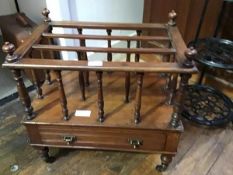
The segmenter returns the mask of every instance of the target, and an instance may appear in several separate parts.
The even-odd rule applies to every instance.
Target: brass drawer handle
[[[76,136],[64,136],[64,140],[67,144],[68,145],[69,145],[76,140]]]
[[[143,141],[139,139],[128,139],[130,145],[132,145],[134,149],[137,149],[139,146],[143,145]]]

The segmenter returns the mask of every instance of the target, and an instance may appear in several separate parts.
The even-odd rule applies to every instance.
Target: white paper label
[[[91,111],[89,110],[76,110],[75,112],[75,116],[78,117],[90,117],[91,113]]]
[[[103,61],[88,61],[88,66],[103,66]]]

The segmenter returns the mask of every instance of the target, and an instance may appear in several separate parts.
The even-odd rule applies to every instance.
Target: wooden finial
[[[184,66],[189,68],[193,67],[193,62],[192,62],[194,58],[197,54],[197,50],[195,49],[193,48],[195,47],[191,47],[189,48],[185,51],[185,55],[187,59],[186,60],[184,63]]]
[[[169,11],[168,18],[169,18],[168,25],[173,26],[177,25],[176,24],[176,20],[175,22],[177,15],[177,14],[173,9],[170,13]]]
[[[14,54],[15,48],[14,44],[13,44],[9,42],[5,42],[3,46],[2,47],[2,51],[5,53],[7,53],[6,60],[8,63],[12,63],[17,61],[18,59],[19,58],[15,55]]]
[[[44,8],[42,12],[42,14],[44,17],[44,22],[51,22],[51,19],[49,17],[50,11],[46,8]]]

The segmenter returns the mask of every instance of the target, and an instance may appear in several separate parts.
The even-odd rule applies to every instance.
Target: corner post
[[[177,75],[175,74],[172,75],[170,72],[166,77],[167,77],[167,81],[166,83],[165,90],[168,90],[168,99],[167,104],[172,104],[173,98],[175,94],[176,90],[177,82]],[[176,22],[177,14],[173,9],[168,15],[169,21],[168,20],[168,25],[172,27],[175,26],[176,26]],[[167,61],[169,62],[173,62],[173,59],[170,59],[175,56],[173,55],[167,55],[164,61],[167,62]],[[172,46],[171,42],[170,41],[168,47],[171,48]]]
[[[44,8],[42,12],[42,14],[44,17],[44,23],[48,23],[52,21],[51,20],[49,16],[50,12],[47,8]],[[45,72],[46,74],[46,79],[49,85],[52,84],[50,72],[50,70],[46,70]],[[52,44],[54,43],[53,39],[48,38],[48,44]],[[41,50],[40,52],[42,60],[43,58],[44,60],[44,51]],[[51,58],[55,57],[54,56],[53,52],[51,51],[49,51],[50,57]],[[52,26],[49,26],[48,32],[51,33],[52,33]]]
[[[11,72],[13,73],[14,77],[15,80],[17,84],[17,88],[20,99],[25,108],[25,111],[27,115],[27,120],[32,120],[35,116],[33,111],[33,107],[31,105],[31,100],[24,83],[23,78],[21,74],[21,70],[17,69],[12,69]],[[6,60],[7,63],[15,63],[20,60],[19,59],[18,55],[16,55],[14,54],[15,48],[16,47],[12,44],[6,41],[2,47],[2,51],[6,53],[7,53]]]
[[[175,128],[179,126],[180,116],[183,110],[183,108],[182,103],[184,98],[186,94],[185,93],[185,86],[189,85],[188,84],[189,79],[191,78],[191,74],[186,73],[182,73],[180,76],[181,78],[179,88],[176,94],[173,110],[173,112],[171,122],[171,126]],[[184,67],[188,68],[192,68],[194,66],[192,62],[197,53],[197,52],[193,47],[189,48],[185,51],[185,55],[187,59],[186,60],[184,63]]]

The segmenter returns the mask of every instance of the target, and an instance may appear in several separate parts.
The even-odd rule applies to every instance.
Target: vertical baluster
[[[169,92],[168,97],[167,104],[171,105],[173,102],[176,91],[177,85],[178,74],[172,74],[174,75],[170,75],[170,78],[169,85],[170,83],[169,88]]]
[[[98,118],[99,122],[103,122],[104,120],[104,101],[103,96],[102,81],[102,72],[96,72],[97,77],[98,93]]]
[[[185,86],[188,85],[188,80],[190,79],[191,75],[192,74],[180,74],[181,78],[180,82],[179,89],[176,93],[176,96],[174,100],[173,111],[171,122],[171,126],[175,128],[179,126],[180,116],[182,111],[183,111],[182,107],[183,107],[182,103],[184,98],[186,94],[185,93]],[[197,51],[193,48],[189,48],[189,49],[185,51],[186,61],[185,60],[184,65],[186,68],[190,68],[193,67],[192,61],[196,55],[197,53]]]
[[[135,124],[138,124],[141,120],[140,112],[141,106],[141,99],[142,93],[143,77],[144,73],[137,73],[137,87],[136,94],[135,105],[135,109],[134,118]]]
[[[107,53],[107,59],[108,61],[112,61],[112,53]],[[111,36],[112,30],[111,29],[107,29],[107,32],[108,36]],[[108,40],[108,48],[111,48],[111,40]]]
[[[83,100],[87,99],[85,97],[85,87],[84,83],[85,85],[84,73],[81,71],[79,71],[79,84],[81,92],[81,96],[82,100]],[[80,52],[77,52],[78,60],[81,60],[81,56]]]
[[[46,80],[49,85],[52,84],[50,72],[49,70],[45,70]],[[40,50],[40,53],[41,59],[44,59],[44,54],[43,50]]]
[[[43,99],[43,97],[42,88],[41,90],[39,79],[37,75],[36,70],[31,69],[30,72],[31,70],[32,75],[33,85],[35,86],[37,93],[37,98],[39,99]],[[32,57],[32,51],[30,51],[29,56],[31,59]]]
[[[86,86],[89,86],[89,73],[87,70],[84,75]],[[81,60],[83,60],[87,61],[88,60],[87,57],[87,53],[85,52],[83,52],[79,55],[81,55]],[[82,40],[81,38],[80,42],[80,46],[82,47],[86,47],[86,45],[85,40]],[[80,28],[77,29],[79,34],[82,35],[83,30]]]
[[[130,86],[130,72],[126,72],[125,83],[125,102],[128,103],[129,102],[129,98]],[[130,53],[127,53],[127,56],[126,61],[129,62],[130,62]],[[127,48],[130,48],[130,40],[127,40]]]
[[[139,62],[140,60],[140,54],[135,54],[135,62]],[[141,47],[141,43],[140,40],[137,40],[136,44],[136,48],[140,48]],[[137,30],[137,36],[141,36],[142,31],[141,30]]]
[[[21,70],[17,69],[13,69],[11,70],[14,76],[14,78],[17,84],[17,88],[20,99],[25,108],[25,111],[27,115],[27,120],[30,120],[34,118],[35,116],[34,111],[33,113],[33,108],[31,105],[31,100],[24,83],[23,78],[21,72]],[[3,52],[7,53],[6,60],[6,62],[10,63],[14,63],[18,61],[18,56],[16,55],[14,55],[15,47],[14,45],[8,42],[5,42],[2,48]]]
[[[33,83],[36,88],[37,94],[37,98],[39,99],[43,99],[43,95],[42,88],[41,89],[40,84],[36,73],[35,70],[31,70],[33,79]]]
[[[65,93],[62,79],[61,72],[60,70],[56,70],[55,72],[56,78],[58,85],[59,93],[60,101],[62,109],[63,116],[64,120],[68,120],[69,118],[68,114],[67,101]]]

